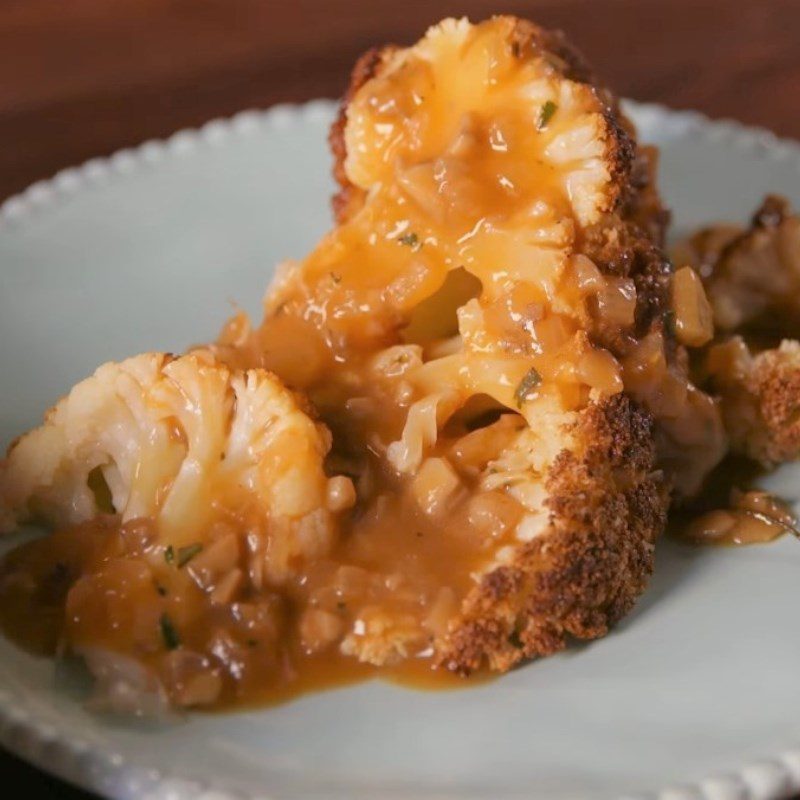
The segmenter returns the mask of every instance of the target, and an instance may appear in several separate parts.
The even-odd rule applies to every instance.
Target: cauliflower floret
[[[328,552],[336,535],[333,516],[326,506],[328,482],[322,464],[330,445],[330,434],[303,411],[296,398],[274,376],[262,370],[235,372],[217,362],[207,351],[197,351],[181,357],[150,353],[100,367],[93,376],[81,382],[46,415],[45,424],[15,441],[0,467],[0,502],[5,530],[34,517],[57,527],[80,523],[109,512],[117,512],[123,524],[138,517],[154,519],[163,542],[178,548],[200,540],[213,521],[226,513],[260,520],[270,539],[268,574],[279,580],[295,557],[313,557]],[[98,482],[107,486],[111,507],[104,507]]]
[[[676,246],[676,255],[685,258],[701,277],[712,306],[717,334],[711,346],[697,360],[697,380],[720,398],[723,419],[732,450],[770,466],[800,457],[800,406],[797,399],[800,388],[800,325],[800,217],[793,215],[787,201],[777,196],[767,196],[754,214],[749,228],[744,230],[730,225],[719,225],[701,229]]]
[[[652,154],[635,148],[634,131],[607,90],[593,82],[582,60],[558,36],[508,16],[482,23],[448,20],[436,26],[413,48],[374,50],[360,60],[331,138],[341,190],[334,203],[339,224],[304,262],[289,266],[267,294],[265,322],[240,343],[238,352],[257,355],[291,383],[307,389],[323,415],[363,430],[358,414],[374,414],[364,438],[381,467],[398,475],[425,515],[457,515],[459,498],[475,500],[474,524],[504,531],[497,541],[482,542],[461,607],[434,645],[439,662],[464,673],[483,664],[503,670],[522,658],[550,653],[569,636],[599,636],[630,607],[650,574],[653,542],[664,524],[668,479],[657,470],[651,414],[656,417],[671,473],[682,492],[692,491],[721,456],[717,407],[689,384],[680,346],[667,324],[673,271],[659,244],[665,216],[652,183]],[[513,411],[522,427],[490,444],[479,468],[447,450],[461,446],[450,431],[457,417],[479,427],[468,411],[475,402],[494,413]],[[291,330],[329,353],[305,360],[303,371],[283,364],[270,345]],[[435,471],[450,488],[442,502],[431,502],[426,478]],[[694,462],[699,451],[704,455],[694,472],[684,474],[680,454]],[[403,370],[380,370],[403,353]],[[390,625],[378,637],[391,650]],[[699,415],[697,397],[707,401]]]
[[[379,55],[374,79],[356,91],[346,108],[344,176],[364,193],[376,186],[397,182],[413,200],[433,211],[435,216],[453,214],[467,204],[481,205],[481,196],[499,190],[523,195],[532,183],[539,185],[531,206],[522,201],[518,213],[527,214],[538,204],[568,207],[581,226],[596,222],[602,212],[612,210],[620,188],[611,178],[618,161],[625,158],[624,146],[590,85],[565,78],[563,65],[536,39],[540,32],[509,17],[502,17],[474,27],[466,19],[446,20],[431,28],[419,44],[407,49],[388,48]],[[487,179],[498,166],[508,166],[506,155],[511,147],[529,147],[530,158],[525,172],[507,173],[505,183]],[[495,158],[488,157],[477,165],[484,174],[468,175],[467,161],[487,139]],[[525,126],[514,131],[506,124],[517,114]],[[431,190],[446,198],[444,209],[440,199],[428,195]],[[507,141],[508,133],[521,138]]]
[[[800,217],[793,214],[787,200],[776,196],[768,196],[754,214],[749,228],[743,230],[727,225],[701,229],[676,248],[676,253],[684,257],[701,274],[714,314],[714,322],[718,332],[728,333],[755,330],[787,336],[797,336],[800,332],[796,321],[800,312]]]

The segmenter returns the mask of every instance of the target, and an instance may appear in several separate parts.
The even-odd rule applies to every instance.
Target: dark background
[[[565,30],[619,95],[731,117],[800,139],[800,0],[431,0],[46,0],[0,0],[0,200],[61,168],[247,108],[340,94],[354,58],[369,46],[388,41],[409,43],[443,15],[468,15],[475,20],[499,12],[515,13]],[[0,776],[14,781],[27,797],[86,798],[0,753]]]

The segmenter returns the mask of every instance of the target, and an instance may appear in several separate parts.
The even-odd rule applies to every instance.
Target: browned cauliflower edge
[[[605,635],[613,624],[629,612],[642,592],[653,569],[655,542],[665,524],[669,496],[661,473],[656,470],[651,417],[621,394],[585,408],[574,425],[575,447],[561,452],[553,464],[546,481],[548,529],[518,549],[511,562],[486,574],[465,601],[453,631],[439,644],[438,661],[450,670],[465,674],[486,665],[495,670],[506,670],[525,659],[552,654],[564,648],[570,638],[591,639]]]

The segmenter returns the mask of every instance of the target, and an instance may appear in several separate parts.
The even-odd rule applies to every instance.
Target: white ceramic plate
[[[0,741],[25,758],[84,787],[118,798],[307,798],[333,800],[420,798],[441,800],[658,796],[662,798],[774,798],[800,786],[800,543],[788,539],[770,546],[706,552],[662,543],[654,582],[636,610],[612,635],[465,692],[422,693],[378,682],[312,695],[278,708],[231,715],[193,716],[169,727],[138,724],[94,716],[81,706],[75,686],[54,676],[53,663],[28,656],[0,641]],[[229,299],[254,313],[275,262],[304,254],[329,223],[330,159],[324,142],[333,107],[325,102],[247,114],[64,173],[7,202],[0,211],[0,442],[35,424],[49,403],[102,362],[150,349],[177,350],[212,336],[230,311]],[[800,149],[765,134],[652,107],[630,106],[644,139],[662,146],[662,187],[680,228],[716,219],[745,219],[766,191],[779,191],[800,202]],[[773,478],[791,495],[800,473],[789,467]]]

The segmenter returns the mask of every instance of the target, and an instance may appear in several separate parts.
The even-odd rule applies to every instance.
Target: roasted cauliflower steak
[[[50,538],[64,555],[67,645],[83,655],[109,695],[128,698],[144,691],[185,707],[256,695],[269,682],[308,686],[326,663],[336,675],[425,664],[441,674],[507,670],[526,659],[553,654],[575,639],[599,638],[634,606],[647,584],[670,501],[693,495],[727,447],[717,402],[691,381],[688,349],[707,345],[717,307],[693,268],[674,269],[662,246],[667,214],[655,186],[656,152],[640,143],[617,101],[562,36],[508,15],[477,23],[447,18],[412,46],[375,49],[360,58],[330,134],[338,190],[333,202],[336,224],[305,259],[281,265],[265,296],[261,323],[237,313],[215,342],[178,357],[154,352],[101,367],[57,404],[39,427],[13,443],[0,468],[0,529],[39,519],[61,530]],[[47,543],[11,557],[0,574],[0,589],[31,599],[29,567],[44,582],[53,579],[53,557],[39,559]]]
[[[305,261],[286,265],[265,297],[265,322],[253,330],[239,317],[219,340],[220,357],[261,362],[291,384],[305,388],[335,432],[360,429],[381,469],[414,488],[435,473],[456,506],[464,490],[473,504],[512,501],[519,519],[498,541],[485,540],[457,609],[432,645],[437,663],[462,674],[483,667],[504,670],[525,658],[553,653],[571,637],[599,637],[633,605],[652,571],[654,542],[663,527],[671,487],[690,495],[724,452],[717,406],[687,379],[685,353],[669,322],[672,311],[672,266],[661,248],[665,214],[653,182],[654,152],[637,146],[634,128],[563,37],[509,16],[479,23],[446,19],[412,47],[371,50],[359,61],[330,138],[340,190],[333,202],[338,224]],[[461,458],[485,413],[518,419],[499,436],[484,435],[480,456]],[[304,338],[304,364],[287,364],[270,344],[289,331]],[[358,415],[380,418],[366,434]]]

